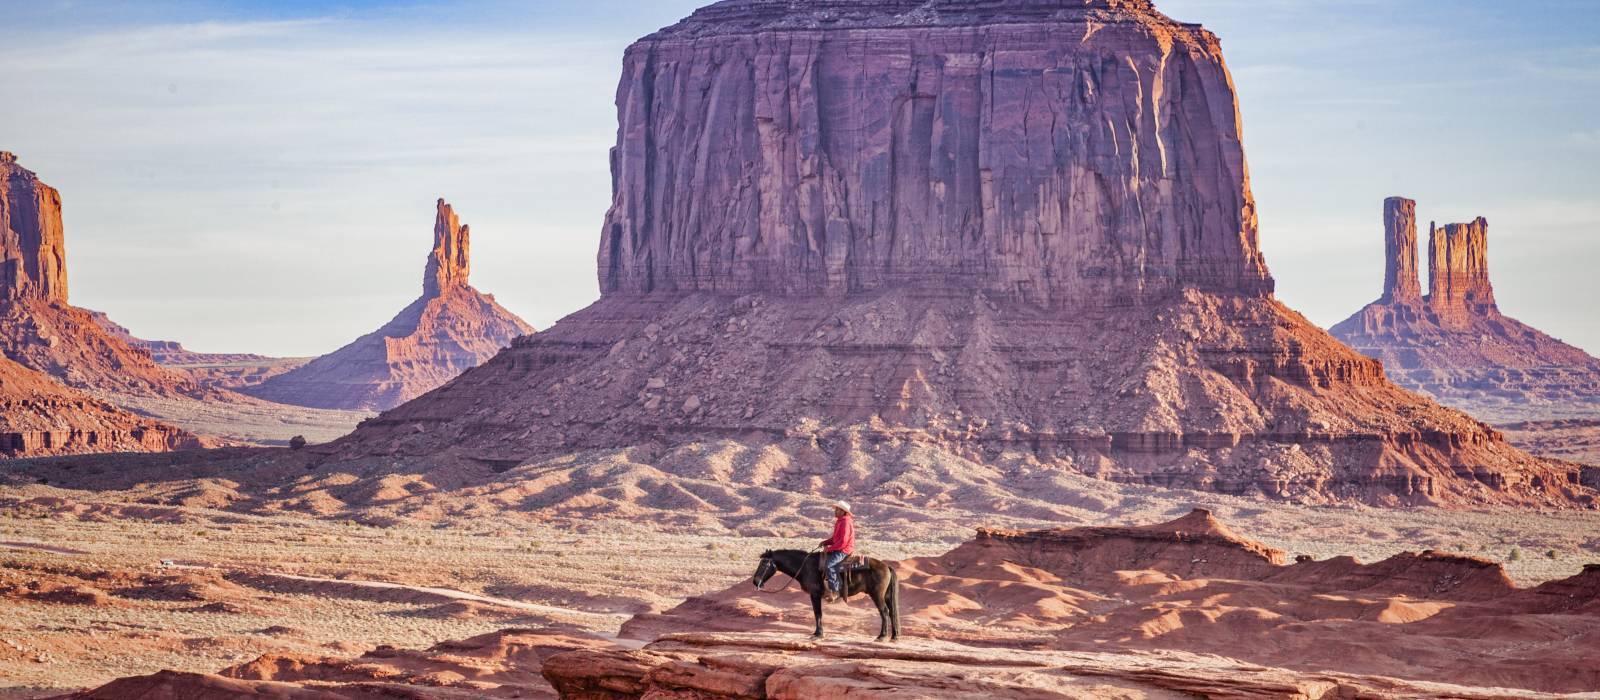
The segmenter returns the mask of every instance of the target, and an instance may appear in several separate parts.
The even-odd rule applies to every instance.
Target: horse
[[[824,635],[822,623],[822,600],[825,590],[825,575],[822,569],[823,555],[795,550],[768,550],[762,554],[752,582],[758,590],[763,590],[766,583],[776,574],[780,572],[799,582],[803,590],[810,596],[815,619],[815,629],[812,639],[822,639]],[[900,615],[897,572],[886,563],[878,559],[866,558],[867,568],[859,570],[848,566],[840,573],[848,595],[866,592],[875,605],[880,616],[880,631],[876,641],[881,642],[887,637],[894,641],[898,640],[900,629]]]

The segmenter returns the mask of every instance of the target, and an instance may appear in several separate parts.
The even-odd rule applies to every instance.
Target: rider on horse
[[[854,551],[855,533],[850,505],[841,499],[833,504],[834,513],[836,520],[832,535],[821,543],[825,553],[823,562],[827,581],[827,600],[834,601],[841,599],[844,594],[844,588],[841,583],[840,570],[843,563]]]

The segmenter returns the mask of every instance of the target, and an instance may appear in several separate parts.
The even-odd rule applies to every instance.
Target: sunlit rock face
[[[613,153],[615,196],[600,247],[600,281],[605,292],[703,291],[833,295],[902,286],[979,290],[1042,303],[1098,306],[1142,303],[1170,296],[1182,287],[1261,295],[1273,288],[1256,241],[1257,228],[1232,86],[1216,37],[1197,26],[1173,22],[1142,1],[800,3],[733,0],[713,5],[629,48],[618,93],[619,143]]]
[[[35,173],[20,166],[13,153],[0,151],[0,300],[32,299],[63,303],[67,302],[67,283],[60,193],[40,181]]]

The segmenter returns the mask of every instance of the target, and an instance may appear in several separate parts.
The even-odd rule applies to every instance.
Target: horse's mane
[[[804,556],[808,553],[797,549],[780,549],[778,550],[766,550],[761,556],[761,558],[772,558],[779,555]]]

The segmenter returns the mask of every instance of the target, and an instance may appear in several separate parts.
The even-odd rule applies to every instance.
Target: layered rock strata
[[[1425,298],[1395,291],[1391,281],[1417,278],[1417,243],[1415,233],[1395,232],[1394,201],[1413,207],[1411,201],[1393,197],[1385,203],[1386,247],[1384,294],[1378,299],[1331,329],[1332,334],[1367,356],[1381,360],[1388,376],[1401,385],[1437,398],[1442,402],[1498,422],[1516,422],[1585,416],[1600,412],[1600,359],[1501,313],[1496,301],[1488,270],[1488,223],[1481,217],[1464,224],[1431,225],[1428,245],[1429,293]]]
[[[206,446],[200,439],[182,430],[128,412],[81,392],[61,385],[47,377],[0,356],[0,457],[9,458],[109,452],[157,452]]]
[[[1577,467],[1538,460],[1507,446],[1494,429],[1389,384],[1378,363],[1357,355],[1274,300],[1260,251],[1233,89],[1216,37],[1196,25],[1176,23],[1136,0],[942,0],[832,4],[736,1],[717,3],[629,48],[618,93],[619,133],[613,156],[614,196],[597,256],[603,298],[438,390],[369,422],[337,447],[345,455],[456,455],[508,464],[573,449],[731,439],[846,470],[874,446],[920,442],[982,461],[1012,454],[1108,479],[1301,499],[1391,502],[1589,502]]]
[[[242,390],[257,397],[278,402],[318,408],[362,410],[384,410],[423,394],[493,356],[517,337],[532,333],[534,328],[468,284],[470,229],[460,223],[452,207],[442,199],[437,201],[433,248],[425,266],[422,295],[384,326],[338,350]]]

